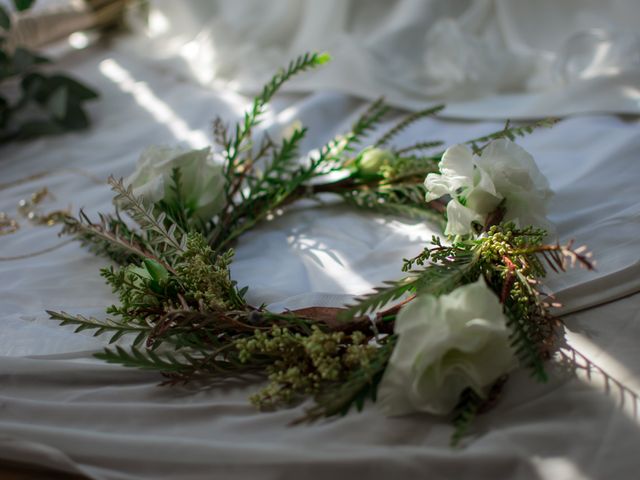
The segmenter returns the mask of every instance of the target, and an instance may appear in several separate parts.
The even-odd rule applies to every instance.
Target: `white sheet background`
[[[202,389],[195,385],[171,389],[157,387],[158,375],[101,364],[90,357],[105,341],[59,327],[46,318],[44,308],[100,316],[113,297],[97,273],[104,262],[71,243],[54,252],[30,259],[0,262],[0,378],[0,457],[75,469],[103,479],[289,478],[310,477],[424,478],[425,472],[435,478],[632,478],[640,465],[637,455],[640,432],[631,412],[636,401],[613,388],[607,397],[591,382],[555,378],[547,385],[535,385],[522,374],[514,376],[499,407],[478,421],[479,436],[462,452],[447,448],[451,428],[446,421],[425,416],[386,419],[372,405],[361,414],[308,427],[288,428],[287,423],[301,414],[301,408],[260,414],[245,400],[259,385],[228,385],[223,389]],[[238,118],[248,99],[224,90],[200,87],[170,64],[143,59],[123,41],[113,49],[92,49],[67,55],[62,64],[103,92],[103,99],[92,107],[94,129],[88,133],[41,140],[0,149],[0,183],[4,184],[46,170],[50,176],[0,191],[0,211],[13,211],[18,201],[46,185],[55,196],[44,209],[86,206],[89,213],[110,209],[110,190],[66,169],[79,168],[101,178],[128,175],[145,145],[178,141],[197,147],[208,143],[210,119],[217,113],[230,120]],[[531,152],[557,192],[550,211],[562,240],[574,237],[592,248],[599,263],[596,273],[578,272],[548,282],[563,298],[569,311],[621,297],[638,289],[640,211],[637,154],[640,148],[637,122],[606,115],[591,115],[564,120],[551,130],[540,131],[520,142]],[[415,254],[432,232],[428,226],[332,206],[314,209],[301,205],[243,237],[232,272],[240,284],[250,285],[250,300],[289,308],[313,305],[337,305],[386,279],[397,278],[402,257]],[[568,317],[571,343],[632,388],[640,389],[640,355],[637,350],[640,295]],[[347,127],[364,104],[343,93],[323,91],[312,94],[278,97],[263,126],[276,133],[297,117],[311,128],[306,148],[313,148]],[[501,122],[458,122],[431,119],[409,129],[397,141],[401,143],[439,138],[451,143],[500,128]],[[0,237],[0,256],[20,255],[58,244],[54,230],[25,225],[18,234]]]
[[[330,88],[369,99],[384,95],[391,104],[410,109],[445,99],[449,106],[444,115],[455,118],[523,118],[593,112],[640,113],[640,4],[635,0],[473,0],[287,0],[259,1],[191,0],[187,9],[182,1],[154,0],[146,32],[153,42],[141,41],[140,50],[159,59],[169,59],[173,65],[177,57],[203,85],[222,79],[232,80],[227,86],[253,92],[267,80],[275,65],[281,65],[307,50],[329,50],[335,57],[334,63],[314,76],[297,80],[288,86],[287,90],[304,91]]]

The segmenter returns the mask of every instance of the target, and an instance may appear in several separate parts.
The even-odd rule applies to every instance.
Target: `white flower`
[[[520,226],[532,225],[551,230],[552,226],[546,218],[547,204],[552,194],[547,180],[539,170],[531,155],[515,143],[505,139],[491,141],[483,150],[480,156],[473,154],[470,149],[463,145],[456,145],[446,150],[440,164],[440,174],[433,173],[426,176],[425,185],[428,191],[426,200],[430,201],[448,194],[452,197],[447,206],[448,223],[445,234],[464,235],[473,233],[472,222],[482,225],[486,218],[504,199],[506,212],[503,221],[512,221]]]
[[[469,387],[480,395],[484,395],[493,382],[516,367],[517,361],[510,346],[507,321],[497,297],[480,277],[478,282],[460,287],[449,294],[436,297],[429,295],[418,296],[402,308],[396,319],[395,329],[398,339],[378,390],[378,402],[388,415],[399,415],[417,411],[439,414],[447,414],[455,407],[463,390]]]
[[[211,157],[209,148],[198,150],[191,150],[161,146],[153,146],[147,148],[141,155],[134,173],[126,179],[125,186],[133,186],[133,193],[137,196],[141,196],[146,205],[164,200],[170,203],[175,199],[171,177],[174,168],[179,167],[181,175],[181,185],[187,208],[191,210],[195,216],[203,220],[208,220],[220,211],[223,205],[225,179],[222,166],[215,163]]]

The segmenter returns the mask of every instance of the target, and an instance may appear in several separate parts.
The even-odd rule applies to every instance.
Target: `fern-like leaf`
[[[471,389],[467,387],[462,393],[458,404],[454,410],[453,417],[454,432],[451,437],[450,443],[452,447],[456,447],[467,433],[470,427],[477,415],[485,400],[477,394]]]
[[[153,206],[146,207],[140,198],[136,197],[131,186],[126,187],[122,179],[116,179],[112,176],[107,180],[116,194],[113,202],[121,204],[125,210],[140,226],[145,231],[153,234],[150,239],[151,245],[158,246],[165,246],[158,251],[162,256],[179,254],[184,252],[186,248],[186,235],[184,231],[173,222],[168,228],[165,225],[166,214],[163,212],[156,216],[153,210]]]
[[[401,132],[417,121],[423,118],[434,115],[444,109],[445,105],[437,105],[437,106],[424,109],[410,114],[406,116],[379,138],[375,144],[376,147],[381,147],[386,145],[391,140]]]
[[[85,317],[81,315],[72,315],[62,312],[47,311],[51,319],[60,322],[60,325],[71,325],[76,327],[74,332],[89,330],[94,331],[93,336],[99,336],[105,334],[111,335],[108,343],[114,343],[125,335],[131,334],[136,336],[133,342],[133,346],[141,344],[145,338],[146,339],[150,332],[150,328],[142,326],[132,325],[115,321],[110,319],[100,320],[90,317]]]
[[[513,141],[518,137],[524,137],[527,135],[540,128],[549,128],[556,124],[560,120],[555,118],[549,118],[519,126],[511,126],[510,121],[506,121],[504,128],[498,131],[466,141],[465,144],[470,145],[476,153],[480,153],[486,145],[478,146],[482,144],[486,144],[491,141],[502,138],[506,138]]]
[[[435,148],[440,147],[444,144],[442,141],[430,141],[428,142],[420,142],[395,150],[395,154],[399,156],[404,155],[418,151],[425,150],[430,150]]]
[[[128,350],[116,345],[114,349],[106,349],[102,352],[95,354],[95,357],[108,363],[116,364],[146,370],[152,370],[165,373],[182,374],[193,371],[201,360],[199,357],[181,355],[178,357],[175,355],[167,352],[160,354],[151,349],[141,350],[135,347]]]
[[[448,293],[461,284],[467,283],[476,280],[479,273],[474,271],[478,262],[478,255],[472,251],[460,250],[455,258],[439,263],[430,264],[422,270],[414,271],[408,276],[398,282],[389,282],[387,287],[377,288],[374,293],[356,299],[356,304],[350,307],[341,315],[345,319],[350,319],[381,307],[399,298],[407,292],[433,295],[437,296]]]

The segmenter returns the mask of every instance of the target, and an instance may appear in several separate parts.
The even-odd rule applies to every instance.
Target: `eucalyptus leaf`
[[[15,6],[18,11],[23,11],[29,9],[35,2],[35,0],[13,0],[13,2]]]

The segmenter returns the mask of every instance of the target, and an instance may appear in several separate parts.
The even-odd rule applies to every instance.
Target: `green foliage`
[[[61,325],[71,325],[76,327],[74,331],[77,332],[88,330],[94,331],[94,336],[99,336],[105,334],[110,334],[109,343],[114,343],[126,335],[135,335],[133,342],[134,346],[141,344],[148,336],[149,330],[143,326],[138,326],[116,321],[110,319],[102,320],[98,320],[92,317],[85,317],[81,315],[71,315],[64,312],[59,312],[47,311],[51,319],[59,321]]]
[[[157,353],[150,349],[141,350],[135,347],[126,350],[122,347],[116,346],[114,350],[106,348],[103,352],[95,354],[96,358],[103,360],[109,363],[119,364],[128,367],[132,367],[144,370],[151,370],[160,371],[166,374],[179,374],[183,375],[187,373],[193,374],[198,368],[201,358],[185,355],[177,356],[169,352],[165,352],[161,354]]]
[[[252,398],[252,402],[257,406],[264,409],[293,403],[306,396],[318,393],[330,382],[341,382],[355,370],[368,369],[371,357],[375,355],[377,349],[366,343],[367,337],[360,332],[356,332],[348,336],[341,332],[324,332],[315,324],[309,335],[291,332],[288,328],[274,326],[267,332],[256,330],[252,336],[238,340],[236,344],[241,361],[247,361],[255,357],[270,357],[274,360],[267,368],[270,384]]]
[[[379,138],[375,143],[375,147],[379,147],[389,144],[387,143],[404,130],[417,121],[423,118],[434,115],[444,109],[445,105],[437,105],[437,106],[424,109],[410,114],[406,116],[393,127]]]
[[[85,110],[85,103],[99,97],[95,91],[68,76],[60,74],[46,74],[39,72],[40,65],[50,63],[46,58],[19,46],[12,50],[7,45],[7,37],[0,34],[0,143],[32,139],[36,137],[59,134],[70,131],[82,130],[89,126],[89,120]],[[11,17],[5,8],[0,5],[0,27],[8,32],[11,27]],[[28,10],[32,5],[34,0],[14,0],[14,6],[19,11]],[[11,87],[5,88],[9,82],[16,83],[15,79],[19,79],[19,89],[17,95],[13,93]]]
[[[125,187],[122,179],[117,180],[111,176],[108,181],[115,193],[114,203],[120,205],[123,210],[131,216],[146,233],[145,247],[159,258],[170,259],[185,251],[187,238],[184,230],[175,223],[169,223],[168,228],[165,222],[166,213],[155,214],[153,205],[147,207],[143,204],[142,200],[134,195],[132,186]]]
[[[512,346],[522,365],[530,370],[531,374],[539,381],[543,382],[547,380],[544,363],[554,345],[557,332],[556,320],[550,313],[546,294],[540,290],[540,284],[537,279],[546,275],[540,256],[556,271],[563,271],[570,265],[577,263],[588,269],[593,268],[588,255],[583,248],[574,249],[572,243],[565,245],[544,245],[545,231],[531,227],[520,229],[511,224],[490,227],[487,236],[476,241],[484,275],[501,299],[507,316]]]
[[[13,2],[15,6],[18,11],[23,11],[29,9],[35,2],[35,0],[13,0]]]
[[[396,337],[392,335],[385,338],[380,346],[373,351],[367,362],[352,370],[343,381],[329,385],[315,395],[315,405],[306,411],[303,417],[295,421],[295,423],[310,422],[326,417],[338,415],[345,416],[354,406],[359,412],[364,408],[364,404],[367,399],[375,402],[377,397],[377,389],[396,343]]]
[[[264,174],[252,174],[254,158],[251,163],[244,161],[240,163],[241,167],[240,181],[236,173],[233,177],[236,187],[231,187],[231,192],[242,191],[245,186],[248,192],[241,196],[241,200],[235,203],[231,202],[222,214],[218,225],[209,238],[216,251],[220,252],[238,237],[261,221],[277,208],[285,204],[307,195],[310,190],[303,185],[312,179],[343,167],[346,160],[344,154],[355,150],[355,145],[359,144],[381,119],[389,109],[382,101],[378,100],[365,111],[354,124],[351,131],[345,135],[334,138],[321,148],[318,154],[311,157],[306,165],[297,166],[293,164],[299,143],[305,135],[306,129],[295,131],[289,139],[284,139],[281,148],[272,147],[273,157]],[[259,151],[269,151],[268,147]]]
[[[461,394],[459,402],[454,411],[453,418],[454,431],[451,437],[450,443],[452,447],[458,446],[463,437],[467,434],[470,427],[477,415],[485,400],[470,388],[466,388]]]
[[[11,19],[9,14],[1,4],[0,6],[0,27],[7,31],[10,29],[11,25]]]
[[[448,293],[460,285],[475,281],[478,277],[479,255],[472,243],[458,243],[451,247],[443,247],[438,243],[435,248],[430,250],[430,255],[433,262],[420,270],[411,271],[410,275],[399,281],[387,282],[385,287],[376,288],[374,293],[356,299],[356,304],[352,306],[344,313],[343,318],[349,319],[382,307],[408,293],[419,294],[428,294],[437,296]]]
[[[182,174],[180,168],[176,167],[172,169],[172,173],[170,178],[171,182],[169,186],[173,194],[170,203],[163,199],[156,203],[156,207],[166,214],[168,220],[171,224],[175,224],[183,231],[189,231],[194,211],[194,207],[187,202],[182,181]]]
[[[256,97],[250,110],[245,113],[244,120],[236,125],[234,133],[224,146],[227,163],[227,177],[241,165],[246,162],[247,158],[243,160],[239,155],[251,147],[251,131],[259,123],[268,103],[285,82],[294,76],[309,69],[322,65],[330,60],[329,54],[307,53],[290,62],[287,68],[280,71],[265,85],[260,95]],[[231,192],[228,187],[226,192],[227,198],[231,201]]]
[[[443,145],[443,141],[430,141],[426,142],[418,142],[414,144],[395,150],[396,155],[405,155],[417,151],[426,150],[430,150],[439,147]]]
[[[93,253],[108,258],[121,265],[138,262],[143,258],[154,256],[145,250],[143,237],[132,231],[129,227],[118,215],[99,214],[100,222],[94,223],[81,209],[78,218],[65,216],[61,234],[72,235]]]
[[[512,126],[509,120],[505,123],[504,129],[479,137],[467,141],[466,144],[471,145],[475,153],[479,154],[490,141],[502,138],[506,138],[512,141],[516,141],[516,137],[524,137],[539,128],[549,128],[556,124],[560,119],[550,118],[518,126]],[[483,146],[478,146],[482,144],[486,144]]]
[[[230,278],[229,269],[233,256],[233,251],[229,251],[222,255],[215,256],[212,250],[201,235],[196,233],[187,235],[187,247],[184,253],[180,257],[176,267],[176,272],[183,289],[183,297],[187,302],[191,301],[200,304],[200,309],[205,308],[212,311],[217,311],[229,309],[239,309],[245,307],[245,303],[240,294],[236,291],[235,284]]]

